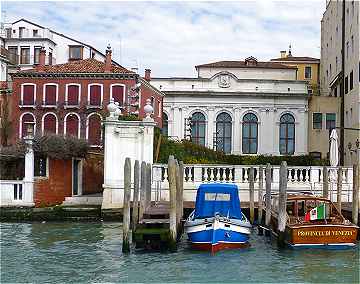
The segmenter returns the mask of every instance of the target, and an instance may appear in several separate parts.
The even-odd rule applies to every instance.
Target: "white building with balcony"
[[[6,24],[2,25],[1,36],[4,42],[4,47],[8,50],[10,62],[22,70],[31,68],[39,63],[39,54],[42,47],[46,50],[46,64],[49,65],[66,63],[70,61],[90,58],[94,58],[101,61],[105,61],[105,55],[88,44],[87,44],[55,31],[24,19],[21,19],[10,24]]]
[[[152,78],[150,83],[165,93],[164,102],[164,124],[163,133],[176,139],[185,139],[190,134],[193,142],[228,153],[239,154],[290,155],[308,154],[307,140],[308,126],[308,99],[306,82],[296,80],[297,68],[288,66],[273,62],[258,62],[256,58],[250,57],[242,61],[223,61],[195,66],[199,77],[195,78]],[[186,131],[191,127],[191,134]]]

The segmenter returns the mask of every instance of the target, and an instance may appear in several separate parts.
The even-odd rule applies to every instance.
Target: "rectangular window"
[[[349,79],[350,83],[349,81],[350,88],[350,92],[353,88],[353,71],[350,72],[350,77]]]
[[[322,113],[313,113],[313,129],[322,129]]]
[[[326,116],[326,129],[330,129],[331,130],[335,128],[336,126],[336,114],[334,113],[327,113]]]
[[[312,75],[312,73],[311,66],[306,66],[305,69],[305,79],[311,79]]]
[[[22,200],[23,198],[22,184],[14,184],[14,200]]]
[[[30,48],[28,47],[21,47],[21,51],[20,64],[30,64]]]
[[[33,31],[33,37],[38,37],[38,31],[39,30],[35,29]]]
[[[6,31],[6,36],[7,38],[11,38],[11,33],[12,29],[11,28],[7,28],[5,29]]]
[[[77,60],[82,59],[83,53],[83,47],[81,46],[69,46],[69,60]]]
[[[68,86],[67,87],[67,105],[72,106],[76,106],[79,104],[80,90],[79,86],[77,85],[70,85]]]
[[[46,85],[45,88],[45,98],[43,104],[45,105],[52,106],[56,105],[56,97],[57,87],[54,85]]]
[[[348,92],[348,76],[346,76],[345,79],[345,94],[349,93]]]
[[[11,63],[16,65],[17,64],[19,63],[18,56],[18,48],[16,47],[8,47],[9,55],[9,59]]]
[[[52,48],[49,48],[48,59],[48,65],[52,65],[53,63],[53,52]]]
[[[34,47],[34,64],[39,64],[39,60],[41,47]]]
[[[34,176],[41,177],[46,177],[47,175],[47,158],[43,156],[35,156],[34,163]]]
[[[19,38],[23,38],[24,36],[25,27],[19,27]]]

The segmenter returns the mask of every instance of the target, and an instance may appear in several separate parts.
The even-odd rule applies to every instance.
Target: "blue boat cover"
[[[237,219],[241,219],[241,213],[240,202],[238,192],[238,187],[234,184],[210,183],[208,184],[201,184],[198,189],[197,194],[195,208],[195,218],[201,218],[214,217],[216,213],[222,216]]]

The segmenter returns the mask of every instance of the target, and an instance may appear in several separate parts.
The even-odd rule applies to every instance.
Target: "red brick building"
[[[34,122],[36,134],[54,133],[62,135],[71,135],[88,140],[91,145],[100,147],[102,138],[101,127],[101,120],[107,113],[106,107],[112,97],[122,107],[123,113],[139,115],[140,119],[144,116],[143,109],[147,99],[151,99],[154,109],[153,117],[158,125],[158,127],[162,127],[162,110],[163,94],[148,83],[150,76],[150,70],[146,70],[144,79],[134,72],[122,67],[116,66],[111,62],[111,50],[107,49],[105,62],[101,62],[92,58],[74,61],[64,64],[45,66],[45,51],[41,50],[39,64],[35,68],[18,72],[12,75],[13,79],[13,110],[12,114],[13,122],[13,141],[26,135],[25,122]],[[142,84],[138,92],[134,89],[137,83]]]

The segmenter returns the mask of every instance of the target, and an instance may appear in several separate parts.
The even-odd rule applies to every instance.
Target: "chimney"
[[[112,52],[110,44],[108,44],[106,51],[105,64],[105,68],[104,72],[107,73],[111,73],[112,71],[112,61],[111,56]]]
[[[46,55],[46,51],[44,47],[42,47],[39,53],[39,62],[38,67],[39,71],[44,71],[45,63]]]
[[[280,54],[281,58],[286,58],[286,52],[287,51],[283,50],[279,52],[281,53]]]
[[[145,80],[150,81],[151,79],[151,69],[145,69]]]

